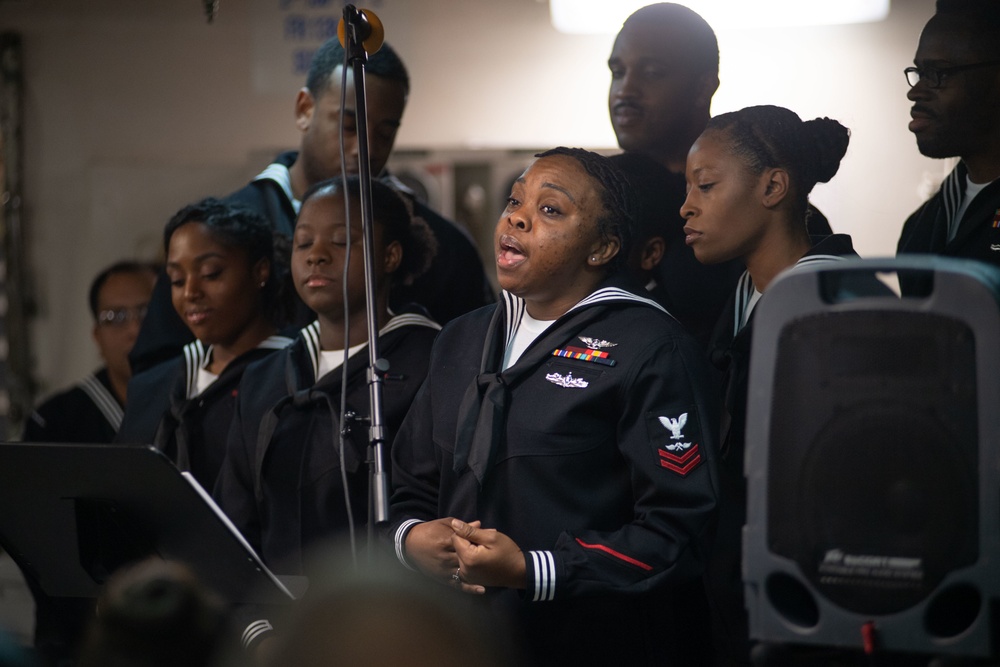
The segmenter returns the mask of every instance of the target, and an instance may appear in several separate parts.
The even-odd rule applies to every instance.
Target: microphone
[[[344,48],[348,49],[348,25],[355,43],[360,43],[365,52],[369,54],[377,52],[381,47],[384,41],[384,28],[380,19],[370,10],[360,10],[349,4],[344,7],[343,17],[338,24],[337,32],[339,41]]]

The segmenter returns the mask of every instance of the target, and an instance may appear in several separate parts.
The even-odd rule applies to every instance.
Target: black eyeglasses
[[[98,325],[108,327],[120,327],[130,322],[134,321],[141,322],[147,313],[148,307],[145,305],[136,307],[128,308],[111,309],[100,311],[98,315]]]
[[[943,68],[921,67],[908,67],[904,69],[904,74],[910,87],[916,86],[918,82],[923,81],[930,88],[934,89],[942,87],[950,75],[960,72],[986,67],[1000,65],[1000,60],[996,60]]]

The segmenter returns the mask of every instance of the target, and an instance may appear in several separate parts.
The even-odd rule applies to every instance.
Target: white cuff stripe
[[[394,537],[396,555],[399,561],[406,567],[411,570],[417,571],[407,560],[405,552],[405,538],[409,531],[413,526],[423,522],[417,519],[410,519],[401,524],[397,530]]]
[[[532,567],[534,579],[534,593],[532,597],[532,601],[539,601],[540,585],[540,567],[538,554],[534,551],[528,551],[532,559]]]
[[[553,554],[546,550],[544,553],[549,570],[549,591],[547,599],[550,601],[554,599],[556,590],[555,583],[556,585],[556,568]]]
[[[554,558],[550,551],[530,551],[534,573],[535,583],[533,601],[552,601],[555,596],[555,586],[556,572]]]
[[[265,619],[261,619],[253,622],[244,630],[241,641],[244,648],[247,648],[257,637],[266,632],[273,630],[273,627],[269,621]]]

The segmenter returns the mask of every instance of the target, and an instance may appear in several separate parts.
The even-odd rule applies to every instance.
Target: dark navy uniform
[[[134,444],[152,444],[173,460],[181,470],[189,471],[208,492],[213,488],[225,454],[225,445],[242,375],[249,364],[289,345],[292,339],[281,336],[271,336],[254,349],[243,354],[230,362],[216,380],[198,395],[197,390],[198,371],[207,365],[211,352],[197,340],[184,347],[182,357],[162,363],[133,377],[128,386],[129,401],[116,442]]]
[[[320,357],[319,322],[303,329],[291,347],[250,366],[244,375],[227,446],[227,455],[214,492],[217,502],[272,570],[285,576],[303,573],[303,560],[312,544],[345,532],[349,526],[344,484],[346,478],[351,517],[357,530],[367,524],[369,483],[366,453],[369,432],[366,425],[356,423],[346,441],[341,467],[339,440],[343,366],[317,378]],[[383,380],[383,417],[387,445],[391,442],[427,372],[431,346],[440,326],[419,313],[395,314],[379,333],[379,355],[391,365]],[[370,415],[367,344],[349,357],[346,408],[365,418]],[[236,611],[236,622],[244,626],[243,643],[247,648],[260,642],[273,628],[269,618],[275,610],[245,605]]]
[[[398,555],[405,562],[405,535],[416,522],[451,516],[504,532],[524,551],[527,571],[526,590],[489,589],[485,597],[490,607],[511,613],[524,633],[529,654],[538,664],[700,664],[690,650],[692,638],[703,631],[704,620],[697,592],[705,542],[716,504],[716,391],[702,350],[677,321],[649,300],[608,282],[542,332],[511,367],[501,370],[504,351],[524,311],[524,301],[504,292],[502,304],[460,317],[444,329],[435,343],[430,372],[393,446],[392,522]]]
[[[977,260],[1000,266],[1000,179],[991,183],[974,198],[959,221],[954,220],[965,193],[967,169],[961,161],[944,181],[938,192],[909,217],[903,226],[897,247],[897,255],[922,253]],[[901,286],[907,292],[919,290],[919,281],[905,275],[900,277]],[[949,227],[957,224],[954,235],[949,241]]]
[[[319,355],[319,325],[317,321],[302,331],[291,347],[250,366],[244,376],[227,447],[226,463],[214,493],[221,507],[273,571],[283,574],[301,574],[303,553],[314,542],[345,531],[348,525],[338,441],[343,368],[332,370],[316,381]],[[379,355],[390,363],[383,380],[383,418],[386,429],[386,443],[390,444],[427,372],[431,346],[440,326],[424,316],[412,313],[393,316],[379,334]],[[366,424],[355,424],[347,441],[344,456],[353,519],[359,528],[367,523],[369,475],[365,464],[369,430]],[[370,416],[367,346],[351,356],[348,364],[347,409],[361,416]]]
[[[86,377],[73,387],[49,398],[33,411],[25,425],[22,440],[29,442],[46,442],[109,443],[113,441],[122,421],[123,407],[113,392],[107,370],[102,368]]]
[[[73,387],[48,398],[30,416],[25,424],[22,440],[26,442],[51,443],[109,443],[114,440],[122,421],[123,407],[113,392],[107,370],[102,368],[86,377]],[[44,592],[38,582],[30,573],[26,572],[25,579],[35,599],[35,647],[47,663],[56,664],[61,660],[70,660],[76,653],[77,645],[94,613],[95,603],[93,599],[51,597]]]

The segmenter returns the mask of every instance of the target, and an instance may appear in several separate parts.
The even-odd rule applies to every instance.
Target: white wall
[[[200,0],[84,0],[0,0],[0,27],[23,33],[27,87],[25,128],[26,213],[39,314],[32,337],[38,378],[47,390],[72,382],[98,363],[89,336],[86,289],[93,273],[121,256],[156,254],[163,222],[181,205],[207,194],[223,195],[241,185],[279,148],[297,145],[291,105],[301,81],[291,76],[266,88],[254,83],[254,62],[261,49],[260,6],[274,0],[222,0],[215,23],[207,25]],[[444,149],[572,145],[611,149],[615,144],[606,111],[607,61],[614,35],[570,36],[555,33],[548,21],[547,2],[532,0],[374,0],[386,28],[387,38],[408,62],[414,89],[396,147]],[[853,234],[858,251],[867,256],[891,254],[903,219],[929,192],[930,183],[943,177],[944,164],[921,158],[907,129],[908,105],[902,68],[910,64],[920,29],[933,10],[933,0],[895,0],[889,20],[867,25],[720,32],[722,83],[712,110],[721,112],[759,103],[781,103],[807,118],[823,115],[839,119],[854,130],[851,148],[836,179],[815,189],[813,198],[837,230]]]

